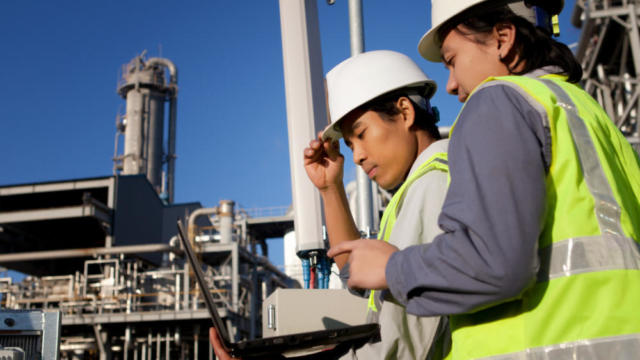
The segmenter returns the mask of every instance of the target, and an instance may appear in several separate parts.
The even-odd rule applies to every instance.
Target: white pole
[[[280,12],[284,73],[290,160],[294,220],[297,244],[297,251],[305,251],[323,249],[321,204],[319,194],[306,175],[303,162],[303,151],[311,139],[328,124],[327,117],[318,20],[316,0],[279,0]]]
[[[356,222],[359,229],[367,234],[374,230],[372,192],[372,182],[361,167],[356,167],[357,201],[357,211]],[[362,0],[349,0],[349,16],[351,57],[364,52],[363,18],[362,13]]]

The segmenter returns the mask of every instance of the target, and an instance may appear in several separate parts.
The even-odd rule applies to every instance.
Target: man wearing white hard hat
[[[562,10],[563,1],[432,0],[432,27],[418,44],[421,55],[431,61],[443,61],[450,73],[446,90],[465,104],[452,128],[449,152],[451,182],[438,223],[445,232],[426,245],[419,245],[399,251],[388,244],[364,239],[340,244],[328,251],[330,256],[349,256],[351,287],[385,289],[412,314],[426,316],[449,315],[452,334],[451,359],[637,359],[640,349],[640,159],[603,110],[578,84],[583,72],[568,48],[550,37],[557,29],[554,16]]]
[[[328,236],[331,246],[361,238],[350,213],[342,177],[344,159],[339,151],[338,140],[342,137],[353,153],[353,161],[365,171],[371,179],[384,189],[395,192],[383,215],[378,238],[398,249],[429,242],[441,232],[436,222],[446,191],[448,178],[447,155],[448,140],[441,140],[437,126],[437,111],[430,106],[429,100],[436,89],[435,85],[409,57],[393,51],[381,50],[362,53],[344,61],[329,71],[326,77],[329,111],[331,123],[304,151],[305,167],[310,178],[322,196]],[[381,337],[348,354],[343,358],[358,359],[426,359],[434,339],[444,332],[445,324],[440,324],[440,317],[419,317],[408,314],[405,308],[380,291],[369,293],[368,320],[381,325]],[[348,268],[345,264],[346,255],[334,258],[344,280],[348,277]]]
[[[436,91],[436,86],[410,58],[394,51],[378,50],[363,53],[343,61],[328,72],[326,78],[330,124],[304,151],[305,169],[322,196],[328,237],[332,247],[361,237],[351,215],[343,183],[344,157],[340,154],[338,141],[341,137],[353,152],[353,161],[359,166],[381,187],[395,193],[383,214],[378,242],[388,244],[395,249],[430,242],[440,231],[437,221],[447,188],[448,178],[447,154],[448,140],[441,140],[437,126],[438,116],[437,110],[431,107],[429,100]],[[448,330],[445,319],[438,317],[420,317],[411,315],[386,292],[361,293],[369,297],[368,320],[380,323],[380,339],[375,339],[357,349],[351,349],[340,359],[439,359],[448,341]],[[229,359],[212,327],[209,338],[219,359]],[[344,280],[349,274],[345,255],[334,258]],[[336,354],[328,353],[322,358],[331,358]],[[437,340],[439,346],[432,346]]]

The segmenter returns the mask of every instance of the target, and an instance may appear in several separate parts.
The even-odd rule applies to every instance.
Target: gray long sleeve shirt
[[[505,85],[494,85],[479,89],[467,102],[456,124],[449,146],[449,158],[451,182],[439,220],[439,225],[445,232],[437,237],[430,244],[413,246],[392,254],[386,268],[386,278],[391,292],[398,301],[406,306],[408,313],[425,316],[465,313],[483,308],[517,296],[535,280],[538,264],[537,245],[545,208],[545,176],[549,166],[551,151],[549,130],[543,126],[541,114],[529,103],[530,99],[513,88]],[[534,76],[542,75],[537,71]]]

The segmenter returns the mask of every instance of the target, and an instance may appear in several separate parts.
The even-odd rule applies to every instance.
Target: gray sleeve
[[[348,289],[349,292],[353,295],[361,297],[369,297],[369,291],[367,290],[357,289],[353,289],[347,286],[347,283],[349,279],[350,273],[349,274],[350,265],[347,261],[339,272],[339,277],[341,281],[344,288]]]
[[[444,233],[436,237],[431,244],[413,246],[393,254],[386,267],[386,279],[393,296],[406,307],[409,313],[422,316],[430,316],[471,312],[516,297],[533,282],[538,268],[537,241],[544,215],[546,190],[545,178],[550,152],[548,130],[543,125],[540,113],[517,91],[504,84],[481,89],[470,98],[457,122],[449,147],[451,183],[438,222]]]

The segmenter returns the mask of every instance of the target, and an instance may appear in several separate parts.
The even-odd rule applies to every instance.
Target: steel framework
[[[640,1],[630,0],[609,1],[605,0],[577,0],[572,17],[573,25],[583,30],[575,53],[584,70],[583,80],[585,90],[593,96],[604,108],[612,120],[625,135],[631,144],[640,152],[640,128],[637,123],[640,112],[640,86],[638,74],[640,67],[640,31],[639,27]]]

